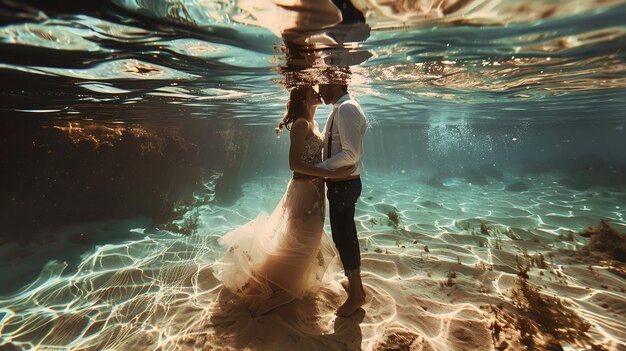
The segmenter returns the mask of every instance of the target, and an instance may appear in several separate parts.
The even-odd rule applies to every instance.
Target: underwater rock
[[[504,173],[498,168],[494,165],[489,164],[491,165],[482,165],[478,168],[479,170],[484,176],[492,178],[496,180],[503,180],[504,177]]]
[[[462,177],[469,183],[476,185],[487,185],[489,182],[487,178],[486,174],[479,169],[475,168],[464,168],[461,172]]]
[[[155,234],[159,233],[159,228],[157,226],[153,225],[149,226],[150,227],[145,228],[143,233],[146,234]]]
[[[21,351],[22,349],[23,348],[19,347],[12,343],[10,343],[2,345],[2,350],[5,351]]]
[[[392,205],[383,203],[379,203],[374,205],[374,209],[379,213],[383,214],[387,214],[392,211],[397,211],[396,207],[395,207]]]
[[[522,182],[518,181],[519,182],[512,183],[506,186],[505,189],[507,191],[520,192],[527,191],[529,190],[528,185]]]
[[[428,185],[432,187],[438,188],[442,188],[444,187],[443,183],[443,179],[442,177],[434,176],[435,177],[430,177],[424,182]]]
[[[576,155],[568,158],[533,160],[526,160],[522,162],[518,170],[519,174],[537,175],[538,174],[554,174],[555,171],[560,178],[559,182],[571,189],[575,190],[584,191],[594,187],[604,187],[618,191],[626,190],[626,164],[623,160],[608,158],[598,154],[588,154],[590,155],[578,156]]]
[[[424,206],[424,207],[436,209],[441,209],[445,207],[441,204],[428,200],[425,201],[421,202],[420,205]]]
[[[617,170],[609,168],[610,169],[596,170],[592,169],[582,170],[568,174],[561,178],[560,182],[569,188],[575,190],[584,191],[596,186],[605,187],[617,190],[624,189],[626,186],[626,182],[623,181],[626,177],[626,173],[617,171]]]
[[[175,128],[160,126],[111,125],[94,122],[61,122],[51,125],[29,125],[12,121],[3,122],[14,133],[4,141],[5,148],[0,151],[0,168],[12,170],[0,176],[0,208],[3,215],[0,224],[5,229],[1,235],[5,241],[28,242],[44,240],[47,232],[71,223],[146,216],[158,220],[169,218],[174,207],[194,201],[193,193],[200,185],[206,173],[205,162],[201,159],[193,129]],[[79,235],[70,239],[74,242],[83,245],[88,245],[91,239]],[[215,162],[216,167],[222,166]]]
[[[552,160],[534,159],[527,159],[520,162],[517,171],[519,174],[526,175],[532,175],[534,176],[542,174],[547,173],[554,170],[556,161]]]
[[[492,165],[484,165],[476,166],[467,166],[450,169],[442,169],[438,170],[424,181],[428,185],[438,188],[444,188],[444,183],[447,179],[456,178],[460,178],[473,185],[488,185],[492,179],[498,180],[502,180],[504,175],[499,169]]]

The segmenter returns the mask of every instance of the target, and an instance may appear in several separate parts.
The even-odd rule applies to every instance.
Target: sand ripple
[[[59,347],[76,350],[176,350],[205,349],[381,350],[394,349],[429,350],[525,350],[523,334],[532,329],[539,349],[557,341],[573,350],[587,350],[594,344],[609,350],[623,350],[626,339],[626,281],[605,261],[579,250],[587,241],[575,233],[604,219],[623,230],[623,212],[612,198],[582,196],[553,182],[524,180],[537,185],[527,192],[502,192],[502,183],[479,186],[455,183],[442,189],[416,184],[415,179],[367,180],[357,214],[362,248],[363,278],[368,296],[363,310],[348,318],[338,318],[333,313],[345,297],[339,269],[319,292],[256,318],[212,276],[211,264],[223,253],[216,241],[220,234],[245,222],[262,210],[270,210],[284,190],[284,179],[273,178],[246,185],[244,198],[233,208],[201,207],[202,234],[186,238],[163,231],[129,243],[101,246],[85,256],[76,271],[61,262],[49,262],[39,279],[18,293],[0,300],[0,347],[18,346],[26,349]],[[577,332],[540,323],[536,308],[546,301],[544,316],[562,316]]]

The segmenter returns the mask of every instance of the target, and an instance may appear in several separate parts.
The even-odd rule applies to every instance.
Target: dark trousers
[[[329,203],[329,211],[332,237],[340,256],[345,271],[354,270],[360,268],[360,252],[355,222],[354,220],[356,203],[362,191],[362,184],[360,178],[344,181],[327,181],[327,196]]]

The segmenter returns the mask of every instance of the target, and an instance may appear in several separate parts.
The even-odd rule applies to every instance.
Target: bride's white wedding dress
[[[334,246],[323,230],[325,214],[325,186],[322,178],[299,178],[290,180],[285,194],[271,214],[261,213],[258,217],[244,225],[229,232],[219,239],[220,244],[228,247],[224,255],[213,267],[215,277],[221,281],[225,287],[243,299],[252,314],[262,314],[315,290],[320,286],[331,260],[336,256]],[[302,159],[306,164],[314,165],[321,162],[323,139],[316,127],[314,133],[305,140]]]

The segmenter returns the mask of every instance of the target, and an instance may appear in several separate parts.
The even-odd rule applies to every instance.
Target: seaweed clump
[[[485,223],[481,222],[480,228],[481,234],[486,235],[490,235],[489,230],[489,229]]]
[[[387,215],[391,225],[396,229],[400,228],[400,217],[396,209],[395,208],[391,210],[390,210]]]
[[[619,232],[610,226],[605,220],[601,220],[600,224],[596,227],[590,227],[579,234],[585,238],[589,238],[589,243],[583,247],[588,251],[608,256],[608,258],[622,262],[626,262],[626,234]]]
[[[529,319],[529,321],[525,321],[528,325],[527,332],[522,331],[521,336],[523,343],[527,346],[532,346],[534,341],[533,339],[536,329],[541,332],[551,335],[558,340],[562,340],[574,343],[589,340],[587,333],[591,327],[590,323],[581,317],[573,310],[566,307],[561,299],[555,296],[543,295],[537,287],[529,283],[524,279],[518,279],[515,287],[512,292],[512,301],[517,310],[525,315],[522,319]]]
[[[435,350],[434,346],[423,336],[415,333],[401,326],[394,326],[385,330],[381,339],[377,343],[374,349],[379,350],[394,350],[407,351],[416,349],[423,350]]]
[[[539,288],[529,283],[527,279],[519,278],[512,291],[511,302],[515,309],[514,313],[507,311],[503,305],[495,306],[484,306],[494,317],[491,327],[494,346],[497,350],[507,348],[505,342],[501,341],[503,332],[510,335],[511,333],[519,335],[516,342],[532,350],[563,350],[561,342],[577,345],[591,344],[596,347],[601,345],[593,345],[588,332],[592,325],[586,320],[582,318],[572,309],[566,306],[565,302],[555,296],[550,296],[541,292]]]

